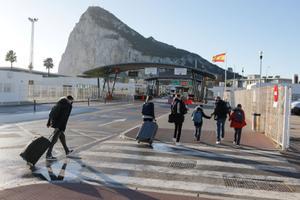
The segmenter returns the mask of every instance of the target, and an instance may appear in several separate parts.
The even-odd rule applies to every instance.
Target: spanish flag
[[[220,54],[213,56],[212,61],[215,62],[224,62],[225,60],[226,53],[221,53],[223,54]]]

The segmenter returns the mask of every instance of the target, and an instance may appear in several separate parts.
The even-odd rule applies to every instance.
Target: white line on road
[[[197,166],[210,166],[227,167],[244,169],[263,170],[277,172],[284,172],[299,173],[297,172],[299,171],[292,167],[282,166],[272,166],[265,164],[246,164],[229,162],[210,160],[185,159],[180,158],[180,159],[166,157],[158,156],[133,155],[131,154],[122,153],[108,152],[83,152],[84,155],[100,157],[98,158],[101,159],[101,157],[115,158],[122,159],[134,159],[138,161],[136,162],[142,161],[146,161],[167,162],[188,162],[193,161],[197,162]]]
[[[280,157],[275,158],[271,158],[262,156],[240,155],[232,154],[228,154],[216,152],[214,151],[210,152],[198,150],[193,150],[189,149],[188,151],[184,149],[184,155],[187,156],[198,156],[214,158],[229,158],[247,160],[255,161],[268,162],[277,162],[287,163],[289,162],[285,159]],[[154,149],[141,148],[132,146],[120,145],[113,146],[110,144],[105,142],[105,143],[101,145],[102,146],[98,148],[101,149],[123,150],[136,151],[145,152],[158,153],[156,152],[174,155],[178,155],[179,151],[174,152],[170,148],[168,152],[168,148],[167,147],[165,151],[161,150],[155,150],[155,146],[154,145]]]
[[[218,185],[212,184],[208,184],[196,182],[179,181],[169,180],[165,180],[149,178],[143,178],[126,176],[105,174],[100,172],[99,173],[83,172],[81,175],[88,179],[95,179],[106,183],[119,184],[117,185],[124,184],[140,185],[139,186],[158,188],[159,187],[163,189],[169,189],[189,191],[207,193],[221,195],[219,194],[226,195],[233,195],[241,198],[245,197],[273,199],[281,200],[284,199],[295,200],[299,200],[300,196],[300,193],[283,192],[279,192],[259,190],[239,188],[229,187]]]
[[[110,122],[102,124],[99,124],[98,127],[102,127],[110,124],[118,122],[122,122],[126,121],[126,118],[122,118],[124,119],[120,119],[114,120]]]
[[[285,184],[294,185],[300,185],[300,180],[296,178],[290,178],[279,176],[254,175],[251,174],[239,173],[223,172],[211,170],[189,169],[180,169],[180,170],[162,166],[145,164],[120,163],[103,161],[99,162],[98,160],[93,160],[84,162],[94,167],[105,168],[120,170],[127,170],[138,171],[148,173],[162,173],[178,175],[186,176],[188,181],[188,177],[193,177],[200,176],[210,178],[214,178],[223,179],[224,177],[233,178],[246,179],[251,180],[256,179],[254,180],[271,181],[275,181],[279,182],[284,181]]]

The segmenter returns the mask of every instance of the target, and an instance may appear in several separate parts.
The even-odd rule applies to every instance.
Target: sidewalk
[[[47,184],[39,184],[23,186],[5,190],[0,192],[0,199],[3,200],[103,200],[134,200],[132,199],[141,200],[213,200],[210,198],[206,198],[187,196],[183,196],[179,194],[170,194],[142,191],[126,188],[120,188],[105,186],[93,185],[81,183],[51,183]]]
[[[225,137],[221,144],[217,145],[216,142],[216,135],[215,131],[216,125],[216,121],[212,119],[204,119],[204,123],[202,128],[202,132],[200,142],[195,141],[194,136],[194,126],[190,116],[190,110],[185,116],[185,120],[183,125],[180,142],[184,145],[185,144],[203,144],[216,147],[220,146],[224,146],[237,147],[233,143],[234,134],[234,130],[228,126],[230,123],[227,119],[225,129]],[[245,128],[243,128],[241,139],[240,148],[252,148],[264,150],[278,150],[275,143],[271,139],[260,133],[256,133],[251,130],[251,125],[248,124]],[[174,131],[174,123],[168,123],[168,115],[165,115],[157,121],[159,128],[156,137],[156,139],[162,142],[169,143],[174,143],[172,139]],[[137,133],[139,128],[136,128],[125,134],[125,136],[131,138],[135,139]],[[212,111],[212,110],[204,109],[205,112],[208,116]]]

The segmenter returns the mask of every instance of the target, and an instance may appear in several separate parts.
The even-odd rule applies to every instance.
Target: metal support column
[[[199,96],[196,90],[196,85],[195,74],[196,73],[192,72],[192,84],[193,92],[195,99],[196,101],[196,99],[199,100]]]
[[[115,84],[117,78],[117,74],[118,74],[116,71],[113,83],[111,95],[113,95]]]
[[[98,92],[97,90],[97,97],[99,101],[100,98],[100,79],[101,78],[97,77],[97,88]]]
[[[158,98],[159,94],[159,81],[160,80],[156,79],[156,94],[155,94]]]
[[[201,87],[201,98],[200,96],[201,100],[204,100],[204,93],[206,82],[206,78],[204,77],[202,78]]]

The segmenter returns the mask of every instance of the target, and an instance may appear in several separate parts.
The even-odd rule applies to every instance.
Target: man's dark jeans
[[[216,120],[218,121],[216,122],[217,126],[217,141],[220,141],[222,137],[223,139],[225,135],[225,124],[226,118],[221,118]]]
[[[61,142],[66,153],[66,155],[69,151],[68,146],[67,148],[66,141],[64,131],[59,130],[61,129],[55,128],[54,132],[52,134],[51,138],[51,142],[50,147],[49,147],[46,155],[47,157],[52,156],[52,151],[53,147],[57,141],[58,139],[59,138]]]

